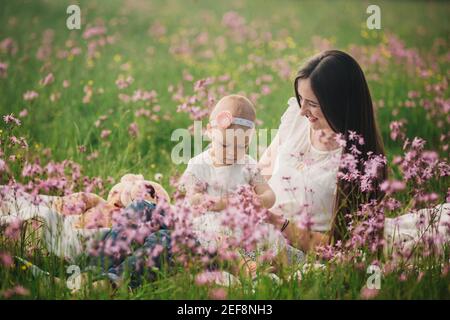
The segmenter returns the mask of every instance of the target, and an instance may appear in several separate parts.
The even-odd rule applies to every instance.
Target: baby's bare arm
[[[82,197],[85,202],[87,209],[89,209],[98,205],[98,204],[106,202],[104,199],[97,195],[92,193],[84,193],[84,191]]]
[[[106,201],[97,195],[92,193],[83,192],[79,192],[73,194],[57,198],[52,204],[52,208],[59,213],[66,215],[80,214],[96,206],[101,203]]]
[[[273,191],[268,184],[269,183],[259,183],[261,184],[257,184],[254,188],[256,194],[265,208],[270,208],[274,205],[275,201],[275,195]]]
[[[89,229],[104,228],[109,228],[112,226],[113,218],[113,214],[118,212],[121,210],[110,203],[106,202],[98,203],[98,205],[87,210],[82,214],[75,225],[76,228],[85,228]]]

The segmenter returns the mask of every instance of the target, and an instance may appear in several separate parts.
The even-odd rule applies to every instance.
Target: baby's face
[[[123,207],[121,200],[121,195],[123,191],[123,184],[120,183],[113,186],[108,195],[107,202],[119,208]]]
[[[214,128],[211,129],[212,150],[216,161],[223,165],[229,165],[240,162],[244,157],[247,152],[253,130],[249,129],[244,129],[238,125],[231,125],[228,129]]]
[[[133,181],[121,182],[112,187],[108,195],[107,202],[112,205],[119,208],[125,207],[129,204],[136,199],[154,200],[157,196],[154,188],[151,184],[143,180],[137,180]]]

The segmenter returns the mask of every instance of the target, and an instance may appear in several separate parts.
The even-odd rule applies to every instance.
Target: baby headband
[[[231,124],[235,124],[244,126],[250,128],[254,128],[254,122],[250,120],[233,116],[230,111],[222,111],[217,114],[217,115],[215,119],[211,120],[211,125],[213,126],[217,126],[220,128],[224,129],[228,128]]]

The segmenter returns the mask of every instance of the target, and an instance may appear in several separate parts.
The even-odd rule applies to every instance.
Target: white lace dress
[[[288,107],[282,117],[278,133],[280,141],[278,152],[272,176],[268,183],[276,194],[276,202],[270,210],[305,225],[314,231],[327,232],[331,228],[333,204],[335,199],[338,169],[342,148],[331,151],[321,151],[314,148],[311,143],[310,136],[310,127],[308,119],[300,115],[299,107],[296,99],[293,97],[288,100]],[[428,236],[435,236],[438,242],[445,243],[450,242],[450,203],[445,203],[432,208],[424,209],[402,215],[396,218],[386,218],[384,233],[387,248],[400,243],[405,247],[411,247],[418,241]],[[434,221],[434,228],[424,228],[430,221]]]
[[[240,185],[254,185],[265,182],[264,178],[258,173],[257,166],[257,162],[247,154],[242,164],[238,163],[231,165],[218,167],[214,166],[209,149],[189,160],[187,168],[180,181],[184,189],[195,188],[199,185],[203,185],[205,194],[213,196],[223,196],[236,191]],[[224,238],[232,236],[230,229],[224,226],[226,216],[221,212],[210,211],[193,218],[193,230],[198,240],[202,246],[206,248],[213,247],[218,247]],[[264,248],[270,248],[275,254],[285,247],[286,242],[282,234],[271,225],[265,223],[263,228],[267,229],[266,237],[257,245],[259,250],[264,250]],[[239,237],[239,228],[233,230],[235,236]]]
[[[276,202],[270,210],[296,222],[301,220],[310,225],[311,230],[323,232],[329,230],[332,216],[332,207],[336,192],[337,172],[342,150],[341,148],[331,151],[324,151],[318,150],[312,146],[310,138],[310,125],[308,119],[300,115],[299,105],[294,97],[288,100],[288,107],[282,117],[278,132],[279,141],[278,152],[271,177],[268,182],[276,195]]]

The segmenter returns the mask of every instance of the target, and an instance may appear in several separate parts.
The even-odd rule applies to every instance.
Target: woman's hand
[[[284,227],[283,234],[290,243],[293,246],[305,252],[313,250],[318,246],[327,244],[329,241],[329,236],[326,234],[321,232],[317,232],[305,229],[299,227],[295,222],[292,221]],[[285,224],[286,220],[285,218],[281,216],[269,211],[268,216],[266,222],[272,224],[277,230],[281,230]]]
[[[281,229],[283,225],[286,220],[284,217],[274,213],[270,211],[268,211],[267,219],[266,222],[273,225],[276,229],[281,230]]]
[[[236,274],[242,274],[243,276],[252,278],[256,277],[257,273],[257,266],[258,268],[256,261],[249,260],[244,257],[243,257],[239,259],[237,271]]]
[[[246,261],[244,265],[243,272],[243,273],[246,277],[250,277],[253,279],[255,276],[256,278],[257,270],[257,263],[254,261]]]
[[[329,236],[325,233],[308,230],[301,228],[295,223],[289,223],[283,232],[283,234],[291,243],[291,245],[305,252],[314,251],[318,246],[325,245],[329,243]]]

